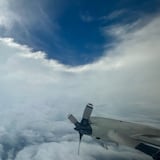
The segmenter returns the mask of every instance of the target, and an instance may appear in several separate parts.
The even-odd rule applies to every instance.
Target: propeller
[[[83,114],[81,121],[79,123],[78,121],[71,113],[68,117],[68,118],[71,122],[72,123],[75,125],[75,128],[74,128],[77,132],[78,130],[79,136],[79,142],[78,153],[79,155],[80,145],[81,141],[84,134],[87,135],[91,135],[92,133],[92,129],[90,125],[90,122],[89,122],[91,114],[93,109],[93,105],[89,103],[88,103],[85,108]]]

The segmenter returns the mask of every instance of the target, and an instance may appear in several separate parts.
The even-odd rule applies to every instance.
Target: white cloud
[[[52,0],[52,17],[49,17],[49,16],[46,12],[47,9],[46,6],[49,5],[49,1],[37,0],[33,1],[17,0],[1,0],[0,3],[0,36],[7,37],[5,36],[13,37],[18,41],[22,43],[23,45],[24,39],[29,43],[27,44],[35,44],[37,43],[42,45],[44,43],[38,38],[40,37],[35,37],[32,33],[33,30],[35,30],[43,32],[49,36],[53,37],[54,41],[58,41],[58,37],[57,32],[59,30],[59,26],[55,20],[59,14],[61,10],[57,2],[57,6]]]
[[[146,156],[138,155],[137,152],[135,152],[132,150],[124,148],[120,150],[117,152],[113,149],[111,150],[110,148],[108,151],[103,148],[102,147],[91,144],[83,143],[81,148],[81,152],[80,157],[75,150],[76,147],[77,149],[77,143],[75,142],[69,142],[63,141],[65,142],[55,143],[56,142],[49,143],[45,143],[39,146],[31,146],[27,147],[19,153],[16,159],[17,160],[21,160],[21,159],[25,160],[32,159],[34,154],[34,159],[37,160],[42,160],[44,159],[49,160],[54,159],[63,160],[67,158],[71,159],[72,160],[76,159],[81,160],[94,160],[96,159],[105,160],[107,156],[107,158],[113,159],[113,155],[114,155],[114,159],[125,160],[126,160],[131,156],[138,159],[138,158],[143,160],[144,158],[147,160],[149,160],[150,159]],[[125,152],[125,157],[124,155]]]
[[[0,3],[0,26],[4,27],[8,29],[10,29],[12,26],[14,22],[14,21],[18,20],[18,15],[15,15],[9,8],[9,0],[1,0]]]
[[[17,155],[16,159],[44,159],[44,155],[48,159],[62,159],[66,158],[75,159],[102,159],[112,153],[111,158],[118,157],[117,151],[110,150],[107,154],[103,148],[94,144],[83,144],[80,158],[76,153],[77,138],[72,130],[72,126],[66,118],[68,113],[73,113],[80,119],[85,104],[91,102],[96,105],[93,115],[98,115],[108,117],[126,119],[132,121],[139,121],[159,127],[160,99],[160,90],[159,86],[160,78],[159,70],[160,66],[160,48],[159,44],[160,38],[160,18],[156,17],[145,26],[135,30],[126,33],[122,32],[116,35],[122,39],[103,57],[95,63],[77,67],[72,67],[61,64],[54,60],[46,60],[44,52],[34,52],[28,47],[16,43],[10,38],[0,39],[0,95],[1,99],[0,108],[0,144],[1,159],[14,159]],[[142,159],[140,155],[132,154],[127,150],[127,155],[133,157],[137,155],[138,159]],[[123,155],[119,157],[124,159]]]
[[[112,20],[117,18],[123,15],[128,12],[126,9],[122,9],[120,10],[116,10],[112,12],[107,16],[104,16],[99,19],[106,20]]]

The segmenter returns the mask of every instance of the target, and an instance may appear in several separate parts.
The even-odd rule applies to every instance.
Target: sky
[[[94,104],[93,116],[99,116],[120,119],[145,124],[159,128],[160,118],[159,119],[160,107],[160,74],[159,70],[160,66],[160,24],[159,1],[153,0],[138,1],[134,0],[112,1],[76,1],[68,0],[64,1],[48,0],[35,0],[31,1],[19,0],[0,0],[0,7],[0,103],[0,160],[49,160],[53,159],[62,160],[66,159],[91,160],[103,160],[107,159],[116,160],[149,160],[150,158],[132,149],[122,146],[118,147],[112,146],[107,150],[90,137],[84,136],[79,157],[77,154],[78,146],[78,134],[73,130],[73,126],[67,118],[68,113],[73,113],[80,121],[85,105],[89,102]]]
[[[92,2],[84,0],[35,0],[31,1],[19,0],[1,0],[0,5],[2,9],[1,10],[0,25],[1,23],[0,32],[1,37],[10,37],[14,38],[16,42],[31,47],[35,51],[44,51],[47,55],[47,59],[55,59],[64,64],[73,66],[82,65],[94,62],[102,56],[106,54],[106,50],[112,48],[116,40],[110,33],[106,34],[106,29],[116,25],[121,25],[130,24],[142,19],[147,15],[152,17],[160,10],[159,7],[160,3],[159,0],[120,0],[116,2],[109,0],[96,0]]]

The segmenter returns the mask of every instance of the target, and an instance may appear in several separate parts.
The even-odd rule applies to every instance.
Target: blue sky
[[[92,1],[80,0],[73,1],[75,0],[42,0],[26,1],[22,0],[17,3],[11,2],[8,7],[16,16],[17,14],[19,18],[15,18],[11,28],[10,29],[6,28],[0,27],[0,35],[6,37],[12,37],[19,43],[24,44],[30,46],[33,50],[38,51],[36,50],[44,51],[49,59],[57,59],[60,63],[73,66],[81,65],[91,63],[95,61],[104,54],[104,50],[110,49],[117,40],[116,38],[108,34],[105,34],[104,30],[108,27],[111,27],[117,25],[131,24],[135,22],[139,19],[145,18],[146,15],[154,16],[159,11],[159,7],[160,3],[159,0],[122,0],[118,1],[106,0],[96,0]]]

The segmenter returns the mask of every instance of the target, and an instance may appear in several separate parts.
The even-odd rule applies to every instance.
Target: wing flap
[[[153,147],[153,146],[142,143],[139,144],[134,148],[150,156],[155,160],[160,160],[160,150],[157,148]]]
[[[144,142],[150,144],[155,145],[160,147],[160,137],[153,135],[135,135],[131,137],[142,142]]]

